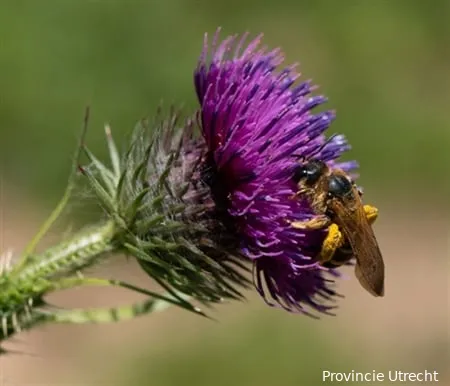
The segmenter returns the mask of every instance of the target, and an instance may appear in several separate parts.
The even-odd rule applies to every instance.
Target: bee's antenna
[[[302,163],[305,161],[306,161],[306,159],[305,155],[301,154],[293,154],[292,157],[296,158],[298,160]]]
[[[339,134],[333,134],[317,149],[311,154],[310,154],[309,158],[313,158],[318,154],[324,150],[324,148],[334,140],[338,135]]]
[[[311,160],[312,159],[325,148],[328,144],[332,142],[334,138],[338,136],[338,134],[333,134],[318,148],[312,153],[307,157],[303,154],[293,154],[292,156],[298,160],[299,160],[300,163],[304,163],[307,159]]]

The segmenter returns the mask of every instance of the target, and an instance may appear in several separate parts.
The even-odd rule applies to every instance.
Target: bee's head
[[[353,188],[353,184],[351,180],[347,176],[343,174],[332,173],[328,179],[328,192],[329,196],[334,197],[341,198],[347,196],[352,193]]]
[[[316,183],[323,174],[327,168],[326,164],[322,161],[316,160],[311,160],[303,164],[298,164],[294,169],[293,178],[296,183],[303,181],[308,185],[312,185]]]

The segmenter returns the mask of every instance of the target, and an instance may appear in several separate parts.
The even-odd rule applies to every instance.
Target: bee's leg
[[[330,224],[331,220],[327,216],[323,215],[319,215],[309,220],[303,221],[296,221],[290,222],[291,226],[297,229],[301,229],[312,230],[321,229],[326,227]]]
[[[374,223],[378,216],[378,209],[372,206],[368,205],[364,205],[364,209],[366,217],[370,225],[371,225]]]
[[[320,254],[319,255],[319,262],[324,263],[330,261],[333,257],[337,249],[341,248],[344,244],[345,241],[344,236],[341,232],[337,224],[334,223],[329,226],[327,235],[323,242]],[[365,214],[369,224],[373,224],[378,216],[378,209],[372,206],[368,205],[364,205]]]
[[[344,237],[339,228],[337,224],[334,223],[329,226],[327,235],[323,242],[320,254],[318,256],[320,263],[324,263],[330,261],[333,257],[337,249],[344,245]]]
[[[308,192],[311,189],[304,188],[300,188],[300,189],[296,191],[292,197],[292,198],[296,198],[301,196]]]

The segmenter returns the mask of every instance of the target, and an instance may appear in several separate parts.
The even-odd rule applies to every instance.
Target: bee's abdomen
[[[336,250],[331,260],[322,263],[322,266],[326,268],[336,268],[341,266],[347,263],[353,258],[353,254],[352,250],[349,246],[345,245],[344,246]]]

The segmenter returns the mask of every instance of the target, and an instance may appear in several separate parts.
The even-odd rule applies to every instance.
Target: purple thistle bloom
[[[318,254],[326,234],[325,230],[307,231],[292,228],[289,221],[308,219],[314,215],[306,202],[293,198],[297,188],[292,176],[299,156],[316,158],[326,162],[330,167],[337,166],[348,172],[357,167],[356,162],[337,163],[336,159],[350,148],[343,135],[336,136],[327,142],[324,133],[334,118],[334,112],[327,111],[314,114],[310,111],[327,100],[322,96],[310,96],[314,88],[310,82],[296,83],[299,76],[294,67],[277,70],[284,58],[278,49],[270,51],[265,47],[260,47],[261,36],[244,46],[245,34],[239,41],[236,36],[230,37],[219,43],[217,32],[209,50],[207,38],[194,76],[197,95],[201,106],[200,116],[202,132],[208,149],[203,166],[203,179],[210,187],[217,209],[225,222],[241,242],[241,252],[254,263],[254,282],[257,289],[268,304],[280,306],[290,311],[308,312],[305,305],[326,314],[333,306],[326,302],[337,295],[326,276],[337,277],[338,273],[334,270],[321,267],[315,258]]]

